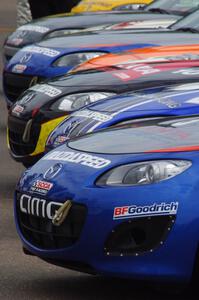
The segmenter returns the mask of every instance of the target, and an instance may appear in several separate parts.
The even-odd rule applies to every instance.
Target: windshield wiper
[[[177,31],[188,32],[195,33],[199,33],[199,29],[198,29],[191,27],[182,27],[175,30]]]
[[[163,14],[172,14],[170,12],[164,9],[160,8],[150,8],[152,9],[148,9],[148,11],[153,12],[155,12]]]

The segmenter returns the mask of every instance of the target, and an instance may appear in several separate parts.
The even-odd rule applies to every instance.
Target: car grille
[[[30,87],[31,83],[32,79],[33,81],[34,76],[23,75],[21,74],[17,74],[6,72],[4,72],[4,91],[6,96],[9,100],[10,101],[14,103],[21,94],[23,92]],[[43,79],[39,78],[36,80],[39,82]]]
[[[31,127],[30,134],[30,141],[26,142],[23,141],[23,135],[28,121],[19,119],[15,117],[9,115],[8,120],[8,131],[10,148],[13,153],[18,156],[28,155],[32,153],[34,151],[38,141],[41,126],[38,124],[33,123]]]
[[[68,247],[73,245],[80,237],[83,226],[84,225],[87,213],[87,208],[83,205],[77,203],[73,203],[68,215],[64,222],[59,226],[53,225],[52,220],[47,218],[43,218],[23,213],[20,209],[20,205],[19,200],[21,195],[19,192],[17,195],[17,217],[20,230],[25,239],[33,245],[41,249],[59,249]]]

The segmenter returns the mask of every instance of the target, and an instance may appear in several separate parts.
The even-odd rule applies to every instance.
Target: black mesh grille
[[[30,76],[21,74],[17,74],[6,72],[4,72],[4,91],[7,97],[10,101],[14,103],[21,94],[23,92],[30,87],[31,80],[32,80],[34,76]],[[39,83],[41,80],[41,78],[39,78],[38,81]]]
[[[86,218],[87,210],[85,206],[80,204],[74,203],[73,204],[67,217],[63,223],[59,226],[54,226],[51,219],[31,215],[24,213],[20,210],[20,205],[19,201],[20,197],[20,193],[17,196],[17,213],[18,223],[21,231],[25,239],[35,246],[41,249],[59,249],[68,247],[73,245],[79,238]]]
[[[121,256],[126,255],[138,255],[148,251],[152,251],[159,246],[163,244],[175,221],[176,216],[155,216],[153,217],[145,217],[133,219],[126,222],[126,221],[114,228],[114,229],[109,236],[105,244],[105,250],[106,254],[111,255]]]
[[[9,141],[11,150],[14,154],[19,156],[28,155],[32,153],[35,149],[36,145],[37,144],[40,132],[40,125],[38,124],[33,123],[31,127],[30,134],[30,139],[27,143],[23,141],[23,137],[24,131],[28,121],[19,119],[15,117],[9,115],[8,120],[8,127]]]

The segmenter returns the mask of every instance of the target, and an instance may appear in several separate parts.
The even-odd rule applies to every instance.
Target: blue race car
[[[194,268],[198,264],[199,226],[199,208],[198,204],[199,182],[199,115],[188,117],[154,117],[131,122],[118,128],[111,128],[94,133],[72,140],[50,152],[31,168],[25,171],[16,188],[15,199],[15,219],[18,232],[26,252],[37,256],[53,264],[60,265],[84,272],[140,279],[150,279],[158,281],[187,283],[191,280]]]
[[[64,143],[69,139],[110,127],[116,127],[129,122],[135,119],[160,116],[173,116],[188,115],[196,113],[199,113],[199,84],[197,81],[196,83],[154,87],[143,90],[139,90],[132,93],[115,96],[90,105],[86,107],[76,111],[62,121],[60,123],[52,132],[49,136],[46,143],[46,151],[49,151]]]
[[[156,44],[149,42],[144,42],[132,43],[132,33],[120,34],[121,38],[118,39],[118,35],[111,35],[105,34],[105,40],[103,35],[98,36],[95,40],[93,35],[71,36],[66,39],[65,37],[53,38],[24,48],[16,53],[16,54],[9,62],[6,66],[3,73],[3,86],[7,104],[9,107],[16,101],[20,94],[30,87],[45,80],[45,79],[55,77],[60,75],[64,75],[73,68],[90,59],[109,53],[116,53],[122,51],[133,49],[155,46]],[[193,35],[191,33],[191,41],[189,38],[189,43],[196,44],[196,39],[192,39]]]

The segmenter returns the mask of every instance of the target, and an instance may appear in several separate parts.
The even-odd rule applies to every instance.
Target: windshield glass
[[[176,149],[176,147],[189,147],[199,145],[199,116],[195,117],[170,117],[164,118],[132,121],[132,122],[119,128],[103,130],[74,140],[68,143],[68,146],[73,149],[88,152],[106,154],[117,154],[140,153],[146,152],[161,151],[165,149]]]
[[[171,28],[175,30],[184,29],[193,28],[191,29],[199,30],[199,9],[197,10],[191,14],[187,16],[181,20],[172,25]]]
[[[162,10],[162,13],[169,13],[174,14],[185,15],[189,13],[193,10],[196,9],[199,4],[199,0],[158,0],[160,1],[156,1],[145,8],[145,10],[161,12]]]

